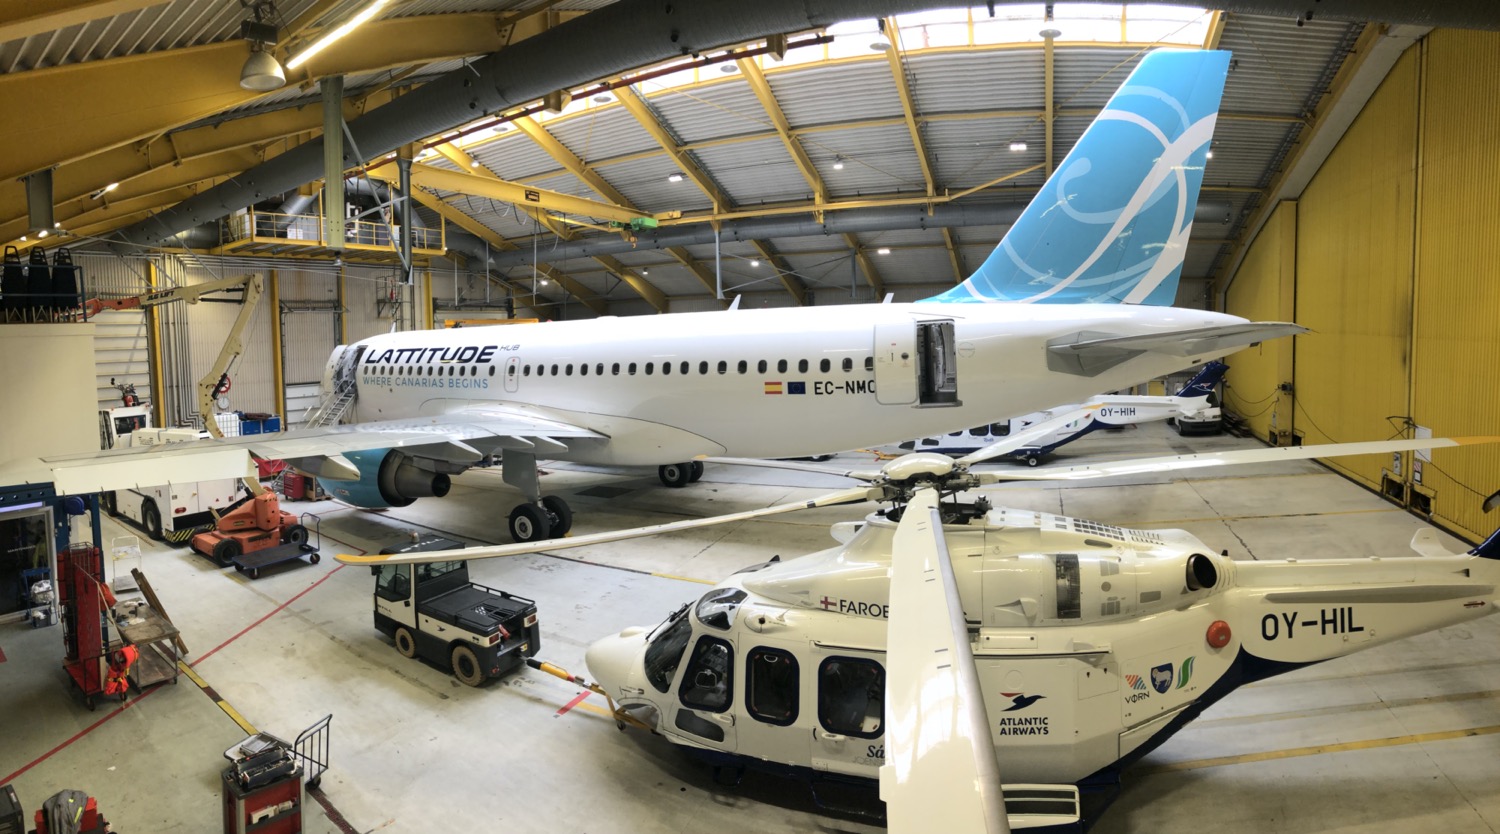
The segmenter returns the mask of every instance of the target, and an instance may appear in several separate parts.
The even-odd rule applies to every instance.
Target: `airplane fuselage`
[[[705,455],[785,457],[829,452],[967,428],[1069,402],[1189,367],[1211,357],[1145,352],[1093,377],[1049,368],[1049,343],[1078,339],[1078,334],[1145,335],[1244,322],[1236,317],[1204,311],[1112,304],[1047,305],[918,303],[698,313],[388,334],[358,342],[358,418],[363,421],[423,417],[491,402],[591,429],[609,440],[576,444],[554,457],[604,464],[663,464]]]

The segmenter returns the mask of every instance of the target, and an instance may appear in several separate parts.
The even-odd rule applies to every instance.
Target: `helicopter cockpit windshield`
[[[745,591],[735,588],[717,588],[705,594],[696,605],[695,614],[698,620],[706,626],[726,632],[731,627],[736,612],[740,604],[747,596]]]
[[[654,688],[663,693],[667,693],[691,635],[691,625],[686,615],[689,606],[684,602],[667,620],[648,637],[649,644],[645,652],[644,663],[647,677]]]

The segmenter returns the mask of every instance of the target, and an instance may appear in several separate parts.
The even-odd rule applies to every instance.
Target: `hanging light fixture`
[[[251,9],[254,19],[241,22],[241,37],[250,42],[250,54],[242,68],[239,85],[244,89],[259,92],[269,92],[283,87],[286,82],[285,73],[279,61],[267,49],[276,45],[278,38],[278,31],[273,19],[276,14],[273,0],[241,0],[241,6]]]
[[[288,68],[294,69],[302,64],[334,42],[342,38],[354,29],[371,19],[389,0],[374,0],[353,16],[292,57],[287,63]]]

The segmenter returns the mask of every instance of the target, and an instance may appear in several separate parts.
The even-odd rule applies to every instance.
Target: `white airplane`
[[[1077,419],[1065,423],[1052,433],[1012,452],[1010,457],[1036,467],[1042,457],[1069,443],[1100,429],[1124,427],[1207,413],[1217,414],[1217,409],[1209,407],[1210,396],[1228,368],[1224,363],[1214,361],[1208,363],[1173,396],[1099,395],[1081,404],[1058,407],[1011,419],[1008,425],[996,423],[968,430],[903,442],[896,447],[903,453],[909,451],[935,452],[955,456],[963,456],[1007,437],[1011,432],[1029,427],[1071,411],[1081,412]]]
[[[791,560],[768,562],[739,571],[653,628],[632,627],[591,644],[585,660],[621,724],[644,726],[718,766],[756,767],[813,780],[830,775],[878,780],[893,834],[928,831],[990,832],[1078,823],[1083,814],[1080,790],[1114,789],[1121,769],[1149,752],[1238,686],[1348,653],[1494,613],[1500,571],[1500,532],[1467,554],[1447,554],[1428,533],[1412,540],[1421,557],[1347,561],[1234,562],[1182,530],[1136,530],[1033,511],[993,509],[985,498],[960,503],[958,494],[1005,481],[1075,480],[1236,464],[1496,442],[1498,437],[1358,443],[1183,455],[1044,469],[975,472],[970,467],[1056,429],[1047,421],[965,459],[916,452],[887,463],[879,472],[852,472],[781,462],[760,465],[842,474],[865,482],[815,499],[728,515],[542,542],[401,555],[338,555],[341,562],[410,571],[410,564],[559,550],[867,499],[891,501],[896,508],[833,526],[836,547]],[[588,687],[588,683],[538,663],[537,667]]]
[[[561,536],[571,528],[571,510],[561,498],[543,495],[536,468],[538,457],[607,465],[656,465],[668,486],[684,486],[698,477],[703,456],[791,457],[944,432],[1065,403],[1174,372],[1261,340],[1305,331],[1292,323],[1255,323],[1225,314],[1160,306],[1173,302],[1229,60],[1228,52],[1159,50],[1145,56],[983,265],[959,287],[916,303],[734,311],[386,334],[336,349],[324,373],[325,398],[353,402],[356,424],[159,449],[148,465],[117,451],[0,468],[0,483],[51,482],[64,494],[245,474],[244,450],[318,476],[333,496],[360,507],[400,506],[449,491],[450,475],[500,459],[504,478],[527,498],[510,513],[510,532],[520,543]]]

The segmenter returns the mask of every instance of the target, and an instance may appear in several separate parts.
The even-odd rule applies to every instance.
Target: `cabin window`
[[[602,376],[604,372],[604,367],[603,363],[596,363],[596,375]]]
[[[708,592],[701,598],[695,609],[695,616],[704,625],[718,630],[727,631],[731,627],[736,611],[747,595],[743,590],[731,588],[718,588]]]
[[[936,446],[940,445],[940,441],[936,438],[929,437],[921,439],[921,445],[926,446]]]
[[[612,363],[612,375],[619,375],[620,373],[621,367],[619,363]]]
[[[849,357],[842,358],[842,370],[847,373],[853,371],[853,360]]]
[[[488,375],[491,377],[495,376],[496,370],[496,366],[490,365],[488,368]]]
[[[556,364],[551,364],[551,375],[556,377],[559,373],[559,366]]]
[[[531,366],[527,363],[523,368],[522,376],[531,376]]]
[[[698,639],[679,689],[679,697],[683,705],[693,709],[715,712],[722,712],[728,709],[732,702],[732,681],[733,649],[729,643],[721,639],[705,635]]]
[[[568,363],[564,369],[566,376],[573,376],[574,366],[572,363]]]
[[[831,369],[831,360],[827,358],[823,358],[820,362],[820,371],[827,374]]]
[[[507,371],[507,376],[511,377],[515,377],[517,370],[517,366],[512,364],[508,366]]]
[[[809,363],[807,359],[802,359],[798,361],[798,371],[801,373],[806,373],[809,368]]]
[[[448,370],[448,376],[452,377],[456,374],[456,369],[454,366],[450,366]],[[553,373],[555,376],[556,370],[556,366],[553,366]]]
[[[727,373],[728,367],[727,361],[720,360],[717,365],[717,369],[718,373],[722,375]]]
[[[645,364],[644,372],[648,375],[652,375],[654,370],[654,363],[649,362]]]
[[[466,376],[466,367],[460,366],[458,370],[459,372],[459,376]]]
[[[660,630],[646,650],[644,664],[648,679],[654,688],[662,693],[667,693],[691,634],[691,626],[686,616],[687,608],[686,603],[669,618],[665,628]]]
[[[410,599],[411,581],[411,566],[404,564],[392,565],[388,564],[380,566],[377,581],[376,592],[377,596],[388,601],[398,602]]]
[[[686,375],[690,373],[690,363],[687,361],[682,361],[680,364],[679,370],[682,375]]]
[[[737,364],[737,370],[739,374],[743,374],[747,373],[748,369],[748,364],[746,360],[739,360]]]
[[[661,367],[661,371],[663,375],[670,375],[672,371],[672,362],[663,362]]]
[[[587,376],[589,373],[589,367],[586,362],[579,365],[579,370],[580,376]]]
[[[821,663],[818,673],[818,714],[821,725],[826,732],[864,738],[875,738],[883,735],[884,670],[876,661],[866,659],[843,657],[830,657]]]
[[[768,371],[768,364],[766,360],[760,360],[757,365],[757,369],[759,373],[764,374]]]
[[[707,361],[700,361],[699,367],[699,371],[700,375],[704,375],[708,374],[709,370],[709,365]]]
[[[874,359],[871,355],[871,357],[865,357],[864,363],[864,367],[866,372],[874,372]]]
[[[628,366],[628,375],[635,375],[637,372],[637,363],[631,362]]]
[[[785,727],[795,722],[798,714],[799,671],[796,659],[787,651],[757,646],[749,652],[746,662],[746,706],[752,717],[762,722]]]
[[[778,373],[785,373],[788,369],[788,361],[784,359],[780,359],[777,364],[777,369]]]

